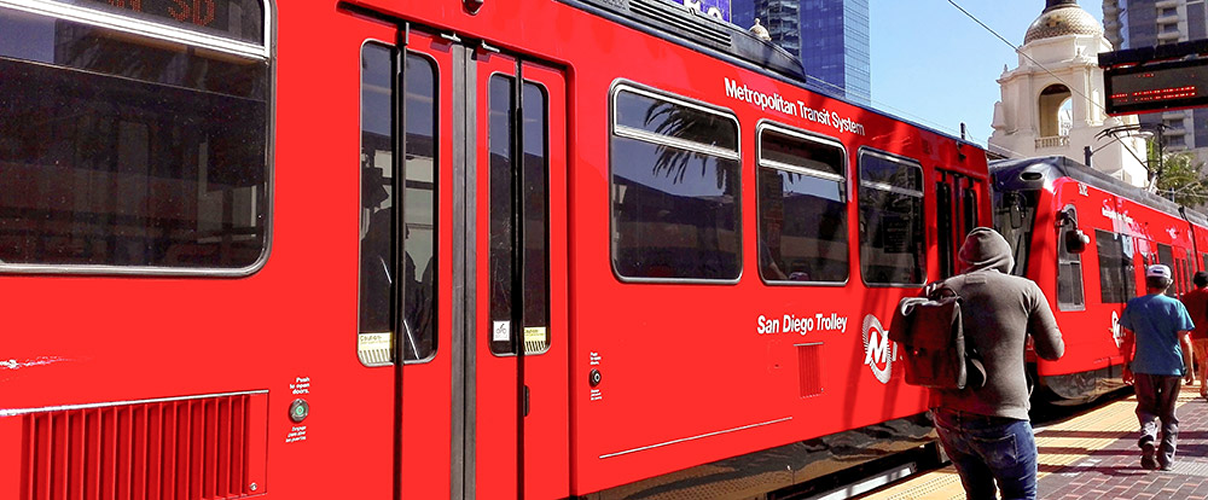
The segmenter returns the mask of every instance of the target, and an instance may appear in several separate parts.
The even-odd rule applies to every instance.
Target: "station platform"
[[[1198,386],[1185,386],[1181,389],[1177,414],[1180,421],[1180,430],[1175,462],[1171,471],[1147,471],[1140,466],[1140,451],[1136,443],[1139,425],[1135,414],[1136,396],[1119,399],[1063,421],[1046,424],[1036,428],[1036,438],[1039,454],[1038,498],[1050,500],[1097,499],[1173,499],[1208,500],[1208,401],[1198,396]],[[959,477],[950,464],[944,468],[913,476],[901,482],[861,496],[859,500],[911,500],[922,499],[961,500],[965,498]]]

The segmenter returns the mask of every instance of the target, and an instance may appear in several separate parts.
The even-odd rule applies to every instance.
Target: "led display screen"
[[[1120,68],[1110,68],[1105,71],[1106,90],[1108,94],[1107,105],[1108,113],[1113,115],[1151,112],[1169,109],[1208,106],[1208,58],[1198,60],[1172,62]]]
[[[145,21],[253,43],[263,43],[263,12],[260,0],[67,0],[71,3],[83,7],[96,8]]]

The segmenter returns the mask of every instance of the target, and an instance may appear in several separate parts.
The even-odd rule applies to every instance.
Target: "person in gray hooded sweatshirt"
[[[1014,264],[1011,250],[1005,239],[993,229],[980,227],[970,231],[958,254],[965,271],[942,282],[962,298],[961,307],[964,332],[968,345],[981,357],[986,373],[984,385],[957,390],[930,390],[929,404],[941,443],[959,473],[969,499],[996,499],[996,481],[1004,499],[1036,499],[1037,450],[1028,414],[1030,393],[1025,375],[1025,346],[1028,335],[1033,336],[1035,353],[1043,359],[1056,360],[1064,354],[1064,343],[1049,304],[1041,289],[1031,280],[1009,274]]]

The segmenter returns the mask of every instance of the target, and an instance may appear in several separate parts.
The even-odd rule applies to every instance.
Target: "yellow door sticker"
[[[526,327],[524,331],[524,342],[543,342],[546,338],[546,327]]]

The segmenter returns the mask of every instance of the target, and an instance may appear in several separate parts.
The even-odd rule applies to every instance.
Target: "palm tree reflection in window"
[[[718,138],[727,133],[727,128],[733,130],[733,123],[718,117],[665,102],[661,102],[647,110],[645,122],[658,134],[700,144],[718,147]],[[709,174],[709,161],[713,156],[702,153],[664,145],[658,145],[658,158],[653,166],[652,175],[657,176],[665,176],[672,179],[674,183],[682,183],[693,160],[698,160],[702,178]],[[717,188],[728,195],[734,195],[737,187],[732,185],[730,171],[723,168],[714,168]]]
[[[737,125],[733,119],[704,109],[625,91],[616,94],[617,117],[612,144],[612,173],[614,212],[614,264],[619,274],[626,277],[660,278],[736,279],[741,269],[739,254],[739,196],[737,140]]]

